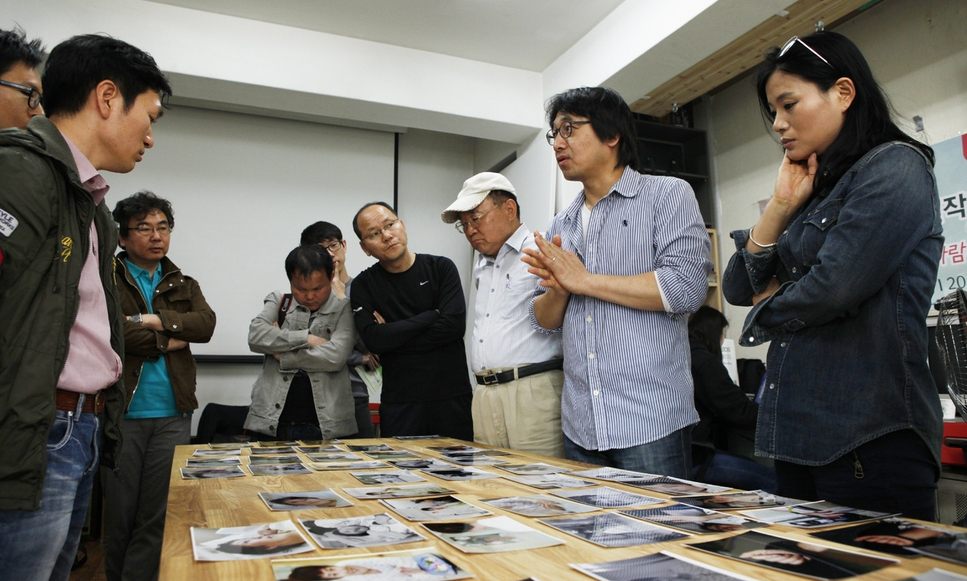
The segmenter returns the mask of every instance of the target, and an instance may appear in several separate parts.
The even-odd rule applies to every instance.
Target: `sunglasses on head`
[[[810,46],[798,36],[793,36],[781,47],[778,58],[781,58],[797,43],[804,47],[827,65],[833,68],[830,62]]]

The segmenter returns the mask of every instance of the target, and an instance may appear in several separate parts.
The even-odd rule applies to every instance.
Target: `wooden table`
[[[468,481],[444,481],[426,475],[427,482],[441,484],[454,490],[459,498],[490,510],[495,516],[506,515],[564,541],[563,545],[533,550],[470,555],[434,538],[418,524],[398,516],[376,500],[357,500],[341,492],[340,488],[364,486],[346,472],[330,471],[290,476],[257,476],[204,480],[183,480],[178,471],[196,448],[208,446],[178,446],[174,457],[159,578],[169,581],[199,581],[220,579],[269,580],[273,577],[269,559],[216,562],[197,562],[193,560],[189,527],[228,527],[299,518],[342,518],[387,512],[431,539],[425,542],[368,549],[317,550],[285,558],[298,558],[432,548],[482,580],[518,580],[532,576],[546,581],[590,579],[569,567],[568,563],[594,563],[628,558],[666,551],[758,579],[775,580],[804,578],[747,564],[686,548],[685,544],[727,537],[729,533],[692,536],[678,541],[624,548],[602,548],[541,524],[535,519],[513,514],[479,502],[484,499],[502,496],[544,494],[547,490],[539,490],[502,478]],[[354,503],[350,508],[302,510],[288,513],[270,511],[258,496],[261,491],[300,491],[332,488]],[[900,560],[900,564],[862,577],[871,580],[899,580],[938,567],[964,574],[966,568],[923,557]],[[440,457],[426,447],[470,443],[449,439],[417,440],[371,439],[344,441],[350,444],[385,443],[397,449],[406,449],[425,457]],[[516,462],[543,462],[580,469],[589,468],[585,464],[508,450],[514,454],[500,458]],[[771,526],[763,530],[774,530],[786,536],[816,542],[813,538],[791,527]],[[600,484],[657,497],[663,495],[611,482]],[[484,470],[507,476],[505,471],[481,465]],[[242,464],[248,463],[248,452],[243,452]]]

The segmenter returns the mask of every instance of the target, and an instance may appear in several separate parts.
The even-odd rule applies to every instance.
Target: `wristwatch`
[[[128,321],[134,323],[138,325],[142,325],[142,315],[141,313],[137,313],[137,314],[126,317]]]

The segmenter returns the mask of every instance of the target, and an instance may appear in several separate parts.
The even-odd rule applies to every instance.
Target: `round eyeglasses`
[[[571,137],[575,128],[581,125],[591,123],[590,119],[582,121],[565,121],[556,129],[549,130],[545,136],[548,144],[553,146],[555,139],[558,134],[567,141]]]

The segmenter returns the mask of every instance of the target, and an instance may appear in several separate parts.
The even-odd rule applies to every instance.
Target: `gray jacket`
[[[289,386],[296,372],[303,369],[310,378],[316,412],[323,438],[333,438],[357,433],[353,399],[346,365],[355,341],[355,333],[349,301],[332,295],[314,314],[293,299],[281,328],[277,326],[279,303],[283,293],[273,292],[266,297],[262,311],[251,321],[248,340],[252,352],[267,354],[261,373],[252,389],[252,401],[244,428],[266,434],[276,434],[278,420],[284,406]],[[309,348],[307,340],[309,333],[329,340],[325,345]],[[272,354],[281,354],[277,360]]]

